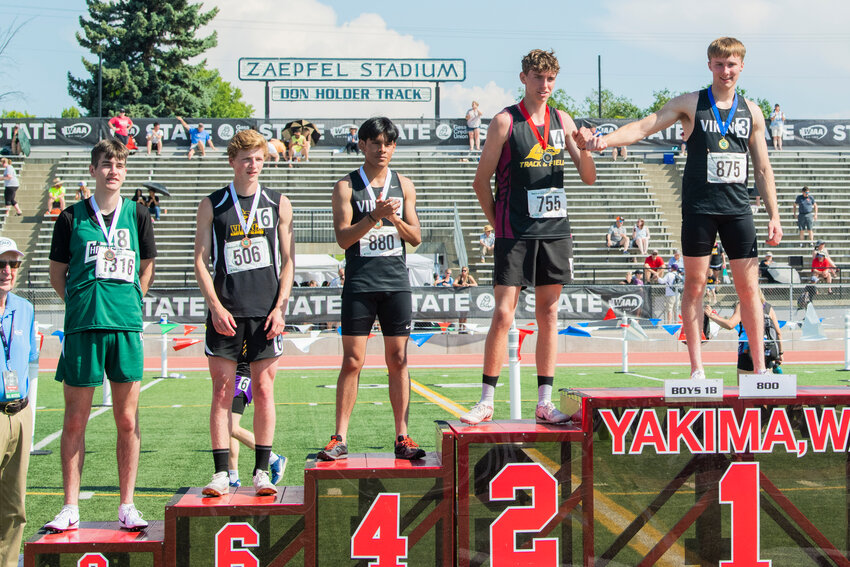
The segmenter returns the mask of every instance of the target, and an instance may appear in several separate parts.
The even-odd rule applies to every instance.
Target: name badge
[[[95,275],[97,279],[113,279],[133,283],[135,277],[136,259],[135,252],[131,250],[119,248],[109,248],[105,246],[100,246],[97,250]]]
[[[529,216],[532,218],[565,218],[567,215],[565,190],[562,188],[553,187],[546,189],[527,190]]]
[[[394,226],[390,225],[371,229],[364,237],[360,239],[360,257],[374,257],[397,256],[402,255],[402,242],[397,230]]]
[[[15,370],[7,370],[2,372],[4,386],[5,396],[8,400],[19,399],[21,395],[18,375]]]
[[[664,380],[665,399],[678,401],[689,400],[720,400],[723,396],[723,379],[682,379],[678,380]]]
[[[224,248],[225,266],[227,274],[232,274],[267,267],[271,265],[271,255],[267,239],[264,237],[254,237],[231,241],[226,242]]]
[[[741,375],[739,382],[739,398],[795,398],[797,395],[797,382],[796,375],[790,374],[768,374],[764,375]]]
[[[726,184],[733,183],[746,183],[748,173],[747,154],[731,152],[727,153],[713,152],[709,152],[707,156],[707,181],[710,183]]]

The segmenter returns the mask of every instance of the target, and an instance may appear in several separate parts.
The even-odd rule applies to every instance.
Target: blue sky
[[[263,90],[258,84],[237,81],[236,64],[239,57],[408,57],[461,58],[467,61],[467,81],[442,86],[442,117],[463,115],[474,97],[489,117],[511,101],[518,88],[519,59],[532,48],[554,48],[562,65],[557,86],[582,101],[597,85],[597,55],[602,55],[602,86],[630,99],[640,107],[649,106],[654,90],[684,91],[699,88],[710,80],[705,54],[707,43],[723,34],[740,38],[749,49],[740,83],[750,94],[780,103],[789,118],[850,118],[850,39],[850,3],[836,0],[721,0],[711,3],[682,0],[597,0],[585,3],[558,1],[545,3],[531,13],[521,11],[522,3],[499,0],[458,2],[435,0],[424,2],[374,0],[367,3],[331,0],[205,0],[205,7],[218,6],[221,11],[211,27],[218,32],[219,46],[206,54],[210,65],[220,69],[224,77],[241,87],[259,115],[263,112]],[[20,95],[0,100],[0,108],[24,110],[39,116],[57,116],[63,108],[77,104],[67,93],[67,73],[82,74],[81,58],[87,55],[75,41],[79,17],[86,12],[83,0],[0,0],[4,28],[14,21],[25,24],[0,61],[0,91],[20,91]],[[434,103],[271,103],[272,117],[365,117],[380,113],[395,117],[433,117]]]

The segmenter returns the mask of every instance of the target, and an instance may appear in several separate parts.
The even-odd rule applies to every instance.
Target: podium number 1
[[[404,567],[408,564],[401,559],[407,559],[408,547],[408,537],[400,535],[400,493],[379,493],[351,538],[351,559],[375,559],[367,565],[371,567]]]
[[[759,474],[759,462],[736,462],[731,464],[721,479],[719,485],[719,501],[724,504],[730,504],[732,508],[732,538],[732,560],[719,562],[721,567],[771,567],[771,560],[760,560]]]

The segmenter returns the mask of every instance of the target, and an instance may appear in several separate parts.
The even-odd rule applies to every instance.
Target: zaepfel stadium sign
[[[239,80],[272,81],[352,81],[461,82],[466,79],[466,64],[464,59],[335,59],[313,58],[257,58],[248,57],[238,59]]]

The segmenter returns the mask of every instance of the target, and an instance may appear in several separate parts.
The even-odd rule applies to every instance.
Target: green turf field
[[[205,372],[193,372],[184,379],[156,380],[145,378],[140,405],[142,448],[136,491],[136,505],[148,520],[162,520],[166,503],[177,489],[186,486],[204,486],[213,472],[208,427],[210,383]],[[274,450],[288,456],[289,462],[282,485],[303,484],[303,464],[306,457],[324,446],[333,431],[336,370],[280,370],[276,379],[277,423]],[[118,496],[114,422],[109,409],[92,418],[87,429],[87,450],[82,482],[81,521],[113,521],[117,518]],[[367,369],[362,372],[360,392],[349,432],[349,452],[392,452],[393,424],[385,370]],[[31,457],[28,480],[26,541],[61,508],[63,497],[58,437],[44,448],[52,450],[52,455]],[[577,387],[660,386],[663,379],[688,377],[687,367],[633,367],[630,374],[619,374],[614,367],[558,368],[554,388]],[[480,376],[479,368],[411,369],[412,381],[466,408],[478,401]],[[35,443],[62,429],[63,411],[61,385],[52,379],[52,374],[40,374]],[[438,405],[415,392],[411,393],[410,435],[428,451],[435,449],[434,421],[456,419],[444,404]],[[837,372],[838,366],[788,366],[784,372],[798,374],[798,384],[844,384],[845,374]],[[523,367],[523,417],[531,418],[536,400],[536,384],[533,367]],[[496,419],[509,418],[507,369],[497,390]],[[723,378],[728,386],[737,381],[734,367],[707,367],[708,378]],[[254,454],[244,448],[239,466],[243,483],[249,483]],[[253,411],[247,409],[242,424],[250,427]],[[95,393],[95,404],[101,400],[100,388]],[[449,387],[460,383],[471,387]],[[93,415],[103,408],[94,407]]]

